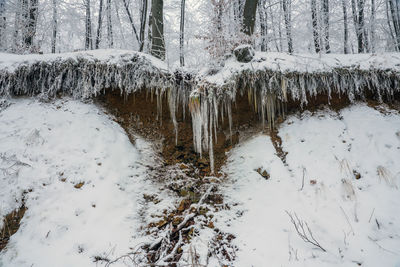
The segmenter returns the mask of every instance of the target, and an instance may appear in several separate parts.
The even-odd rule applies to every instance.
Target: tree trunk
[[[320,44],[319,30],[318,25],[318,18],[317,11],[316,0],[311,0],[311,12],[312,22],[313,32],[314,44],[316,53],[320,53],[321,49]]]
[[[254,30],[255,23],[256,17],[256,13],[258,0],[246,0],[243,12],[243,31],[246,35],[250,36],[253,34]]]
[[[145,29],[146,25],[147,13],[148,2],[147,0],[143,0],[142,3],[141,17],[140,32],[140,44],[139,51],[142,52],[144,48],[145,38]]]
[[[96,39],[95,45],[95,49],[99,49],[99,45],[101,40],[101,32],[102,28],[103,14],[103,0],[100,0],[99,7],[98,23]]]
[[[389,0],[387,0],[385,1],[386,13],[386,18],[389,30],[389,37],[392,42],[392,46],[394,47],[395,51],[399,51],[398,47],[396,43],[396,40],[393,33],[392,24],[390,23],[391,19],[390,20],[389,5]]]
[[[92,38],[92,28],[90,4],[90,0],[86,0],[85,7],[86,11],[85,20],[85,50],[93,49]]]
[[[375,0],[371,0],[371,33],[370,40],[371,50],[374,54],[375,52],[375,27],[376,13]]]
[[[184,63],[184,32],[185,14],[185,0],[181,0],[181,13],[180,30],[180,64],[182,68],[185,64]]]
[[[264,2],[259,2],[259,6],[258,8],[259,12],[260,24],[261,45],[261,51],[265,52],[266,50],[267,52],[267,36],[268,32],[267,23],[267,10],[265,6],[266,3]]]
[[[324,30],[324,39],[325,49],[326,53],[330,53],[330,49],[329,34],[329,0],[323,0],[323,12]]]
[[[4,49],[5,47],[5,43],[6,39],[5,35],[6,31],[6,21],[5,8],[5,4],[6,0],[0,0],[0,51]]]
[[[14,28],[13,39],[13,43],[12,50],[15,54],[16,53],[20,44],[19,41],[19,32],[21,21],[22,2],[22,0],[17,0],[17,5],[15,15]]]
[[[134,35],[135,36],[140,48],[140,42],[135,25],[134,24],[132,16],[130,12],[129,7],[126,0],[122,0],[127,14],[133,31]]]
[[[156,57],[162,60],[165,60],[165,49],[164,34],[163,11],[163,0],[152,0],[152,9],[151,7],[152,13],[152,20],[151,25],[152,23],[152,41],[151,54]]]
[[[24,43],[27,50],[32,52],[33,39],[35,35],[36,31],[36,27],[38,11],[38,0],[29,0],[31,1],[24,0],[24,10],[25,30]]]
[[[52,31],[51,48],[51,52],[54,53],[55,53],[56,49],[56,45],[57,29],[57,9],[56,0],[52,0],[53,15],[52,22]]]
[[[364,51],[363,44],[363,38],[362,29],[360,26],[360,21],[358,17],[358,11],[357,7],[359,3],[359,0],[357,0],[357,6],[355,0],[351,0],[352,10],[353,21],[354,23],[356,33],[358,48],[358,53],[362,53]]]
[[[107,0],[107,11],[106,9],[107,15],[107,34],[108,46],[109,48],[113,48],[114,43],[113,38],[113,32],[111,16],[111,0]]]
[[[396,37],[396,45],[400,52],[400,30],[399,19],[399,15],[397,11],[397,3],[393,0],[389,0],[390,8],[392,16],[392,20]]]
[[[358,53],[363,53],[365,49],[364,44],[365,46],[364,39],[364,0],[357,0],[358,16]]]
[[[283,1],[281,0],[279,2],[279,19],[278,28],[279,44],[279,52],[282,52],[283,50],[283,45],[282,28],[282,19],[283,7],[282,9],[283,3],[282,5]]]
[[[272,28],[273,38],[275,45],[277,51],[280,52],[279,46],[277,40],[278,39],[276,34],[276,30],[274,20],[274,15],[272,11],[272,7],[271,0],[269,0],[270,14]]]
[[[282,8],[283,6],[285,24],[287,39],[288,47],[288,51],[291,55],[293,52],[293,44],[291,32],[291,6],[291,0],[282,0]]]
[[[348,29],[347,14],[347,10],[346,1],[344,0],[342,0],[343,13],[343,17],[344,35],[344,41],[343,48],[344,54],[348,54],[349,53],[348,48]]]

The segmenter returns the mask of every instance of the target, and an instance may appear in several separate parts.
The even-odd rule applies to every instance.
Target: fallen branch
[[[294,213],[294,217],[290,212],[286,211],[291,220],[291,221],[295,228],[297,233],[299,236],[304,242],[309,243],[315,246],[325,252],[327,252],[326,251],[314,237],[312,232],[306,221],[299,219],[296,213]]]

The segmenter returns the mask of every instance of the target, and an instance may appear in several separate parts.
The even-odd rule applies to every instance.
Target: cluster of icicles
[[[390,70],[362,70],[355,68],[335,68],[328,72],[309,73],[272,71],[267,69],[255,71],[247,70],[235,73],[228,81],[222,84],[208,83],[206,77],[191,77],[187,79],[177,79],[177,73],[173,73],[159,69],[143,58],[133,55],[131,59],[116,64],[100,61],[88,60],[84,58],[75,60],[70,59],[48,62],[44,61],[31,64],[24,64],[12,71],[0,70],[0,95],[35,95],[40,94],[46,96],[69,95],[79,98],[86,98],[98,95],[107,89],[120,89],[122,94],[131,94],[141,90],[148,90],[157,96],[157,103],[158,113],[162,112],[162,98],[167,98],[172,121],[178,142],[178,125],[176,117],[178,112],[183,112],[183,117],[188,106],[192,122],[194,150],[202,157],[205,151],[209,155],[211,172],[214,172],[214,158],[213,147],[217,139],[217,132],[221,123],[227,118],[229,123],[230,134],[232,138],[232,106],[238,94],[243,95],[247,94],[250,105],[259,116],[262,124],[267,124],[270,128],[274,127],[275,116],[284,115],[285,103],[289,100],[296,101],[302,105],[307,104],[307,98],[322,94],[330,97],[332,93],[344,96],[352,101],[364,97],[366,92],[372,92],[379,101],[390,100],[400,92],[400,73]],[[179,73],[178,77],[184,77],[186,73]]]

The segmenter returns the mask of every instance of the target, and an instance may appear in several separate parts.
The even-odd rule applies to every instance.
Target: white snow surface
[[[32,54],[22,55],[6,53],[0,53],[0,69],[9,71],[10,72],[23,65],[28,65],[41,62],[51,63],[55,61],[76,60],[80,58],[84,58],[88,60],[99,61],[110,64],[123,64],[125,60],[130,60],[134,56],[138,56],[146,60],[154,67],[164,71],[168,69],[166,63],[150,55],[143,53],[131,50],[107,49],[97,49],[99,50],[82,51],[65,53],[55,54]]]
[[[358,103],[338,112],[327,110],[290,116],[279,129],[283,150],[288,152],[285,165],[277,155],[269,136],[260,134],[240,144],[230,152],[224,170],[228,175],[228,182],[222,189],[225,201],[231,208],[214,214],[214,225],[226,233],[231,233],[236,237],[233,242],[238,248],[233,266],[372,266],[400,266],[400,113],[382,106],[380,112],[364,104]],[[1,100],[0,105],[0,218],[21,205],[23,192],[32,189],[25,196],[25,204],[28,208],[21,222],[20,228],[0,255],[0,267],[51,266],[96,266],[93,256],[103,256],[113,259],[133,250],[152,238],[143,236],[141,227],[156,219],[150,216],[165,208],[172,208],[177,200],[162,191],[146,175],[147,165],[155,165],[152,145],[138,138],[133,146],[122,128],[99,108],[92,104],[69,99],[57,100],[45,103],[32,98]],[[307,222],[315,238],[327,252],[301,240],[290,221],[286,211]],[[193,244],[201,244],[196,249],[204,260],[207,252],[207,243],[213,236],[212,230],[205,229]],[[144,203],[143,194],[156,194],[160,202],[155,206]],[[270,174],[268,181],[257,172],[258,167]],[[219,266],[218,259],[211,258],[208,266]],[[81,182],[85,183],[79,190],[73,186]],[[122,260],[111,266],[126,266]],[[361,178],[356,180],[353,170],[361,174]]]
[[[277,155],[269,135],[259,135],[243,143],[231,151],[225,169],[231,182],[224,188],[225,201],[231,204],[231,209],[218,214],[215,226],[236,236],[232,243],[239,248],[234,266],[360,266],[400,266],[400,113],[383,108],[386,115],[363,104],[356,104],[337,113],[327,110],[313,114],[306,112],[301,115],[290,116],[279,130],[279,135],[282,139],[284,151],[288,152],[285,165]],[[307,222],[315,238],[327,252],[301,240],[294,227],[286,211]],[[267,181],[256,171],[259,167],[269,173],[270,177]],[[356,180],[353,170],[361,173],[361,178]],[[302,189],[303,175],[305,184]]]
[[[6,248],[0,254],[0,266],[9,267],[39,266],[43,267],[62,266],[96,266],[93,256],[101,256],[113,259],[135,249],[145,238],[141,237],[139,228],[146,216],[152,212],[152,208],[143,203],[143,193],[157,193],[157,187],[145,178],[146,164],[152,164],[152,150],[150,144],[138,138],[133,146],[122,128],[94,105],[67,99],[45,103],[32,99],[10,99],[2,102],[0,106],[0,218],[21,205],[22,191],[33,190],[25,195],[25,204],[28,208],[22,220],[19,230],[12,237]],[[166,196],[159,206],[169,207],[168,199]],[[83,181],[85,183],[79,190],[73,186]],[[124,263],[118,262],[116,266]]]
[[[286,53],[274,52],[256,52],[255,56],[251,62],[247,63],[240,63],[233,57],[227,60],[222,68],[215,75],[206,75],[207,69],[202,70],[201,74],[207,82],[220,86],[230,80],[232,76],[237,75],[244,71],[250,71],[254,72],[267,70],[285,73],[297,72],[302,73],[319,73],[330,72],[337,68],[345,68],[365,70],[373,70],[392,71],[396,73],[400,72],[400,53],[357,54],[295,54],[291,55]]]

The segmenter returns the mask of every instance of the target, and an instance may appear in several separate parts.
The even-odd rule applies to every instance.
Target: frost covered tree
[[[85,3],[85,50],[93,49],[92,31],[92,27],[91,14],[90,0],[86,0]]]
[[[386,5],[387,3],[387,9],[390,9],[390,16],[388,11],[387,19],[388,19],[389,30],[392,31],[391,36],[392,34],[395,43],[395,47],[400,51],[400,21],[399,4],[397,0],[387,0]],[[390,29],[392,29],[391,24],[393,27],[393,31]],[[393,34],[394,31],[394,36]]]
[[[23,6],[24,28],[24,38],[23,38],[25,46],[27,51],[33,51],[33,39],[35,35],[36,31],[36,27],[38,12],[38,0],[23,0]]]
[[[292,33],[291,14],[291,0],[282,0],[282,6],[284,14],[284,17],[286,32],[287,39],[288,51],[290,54],[293,53],[293,46]]]
[[[130,24],[132,28],[132,31],[139,45],[140,45],[140,42],[138,34],[136,28],[133,18],[132,14],[131,14],[127,0],[122,0],[125,8],[126,13],[129,19]]]
[[[320,42],[320,38],[318,24],[317,4],[316,0],[311,0],[311,14],[313,33],[313,38],[314,42],[315,52],[318,53],[321,51]]]
[[[5,9],[6,7],[6,0],[0,0],[0,52],[3,48],[4,49],[5,44],[6,22],[7,21]]]
[[[329,0],[322,0],[322,7],[323,13],[322,11],[323,17],[323,27],[324,39],[323,37],[325,47],[325,51],[326,53],[330,53],[329,31]]]
[[[101,34],[103,18],[103,0],[100,0],[99,5],[98,23],[97,32],[96,36],[95,49],[98,49],[101,39]]]
[[[180,35],[179,39],[180,43],[180,64],[182,68],[185,65],[184,62],[184,34],[185,16],[185,0],[181,0],[181,7],[180,26]]]
[[[51,48],[51,52],[54,53],[55,53],[56,49],[57,29],[57,4],[56,0],[52,0],[52,6],[53,10],[52,19],[52,31]]]
[[[344,54],[348,54],[349,52],[348,40],[349,36],[348,27],[347,7],[346,2],[345,0],[342,0],[343,18],[343,52]]]
[[[351,0],[352,10],[353,20],[355,28],[355,30],[357,38],[358,49],[358,53],[363,53],[365,49],[365,42],[364,15],[364,0]]]
[[[251,36],[254,32],[255,23],[256,19],[256,13],[258,2],[258,0],[246,0],[244,7],[243,14],[243,31],[246,35]]]
[[[152,5],[151,10],[152,16],[152,23],[151,21],[152,27],[152,39],[151,54],[156,57],[163,60],[165,59],[165,52],[164,31],[163,8],[163,0],[152,0]]]
[[[107,36],[108,48],[113,48],[114,44],[113,35],[112,18],[111,13],[112,6],[111,5],[111,0],[107,0],[106,15],[107,13]]]
[[[141,14],[140,27],[139,40],[140,44],[139,51],[142,52],[144,48],[145,38],[145,32],[147,16],[148,2],[147,0],[142,0],[141,12],[139,13]]]
[[[268,28],[267,17],[268,19],[267,13],[266,2],[264,1],[260,1],[259,4],[258,9],[260,29],[260,44],[261,42],[260,48],[263,52],[267,51],[268,47],[268,41],[267,37],[268,33]]]

